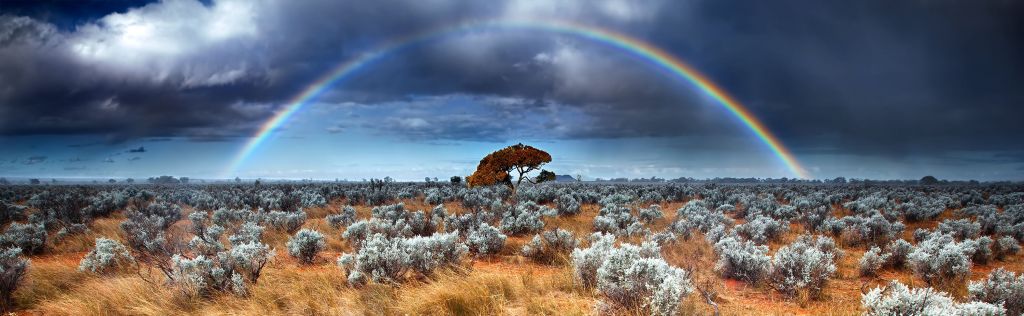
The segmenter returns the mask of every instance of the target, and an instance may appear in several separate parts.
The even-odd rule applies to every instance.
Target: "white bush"
[[[524,256],[529,257],[538,262],[549,263],[563,261],[567,260],[569,255],[577,245],[577,241],[571,232],[561,229],[557,229],[553,231],[547,231],[534,236],[532,240],[523,247],[522,252]]]
[[[937,291],[929,287],[911,289],[898,281],[894,281],[884,288],[875,288],[862,296],[862,306],[865,315],[874,316],[921,315],[931,316],[948,315],[1005,315],[1007,311],[1003,307],[990,304],[977,302],[958,304],[945,292]]]
[[[671,266],[659,257],[647,257],[641,248],[630,244],[624,244],[617,248],[611,249],[602,265],[597,271],[598,283],[598,290],[606,299],[605,303],[609,303],[628,309],[641,309],[652,315],[675,315],[679,304],[683,297],[692,291],[689,275],[681,269]]]
[[[20,257],[21,253],[21,249],[17,248],[8,248],[0,253],[0,305],[0,310],[5,311],[11,311],[14,304],[13,297],[13,293],[22,283],[30,265],[30,261]]]
[[[590,247],[582,249],[578,248],[573,250],[571,255],[571,259],[574,270],[575,279],[586,288],[592,288],[597,285],[597,271],[602,265],[612,249],[614,248],[615,236],[610,234],[594,233],[590,239]]]
[[[767,255],[769,248],[763,245],[758,245],[751,241],[743,239],[737,236],[727,236],[719,240],[714,247],[719,258],[714,269],[723,275],[723,277],[737,279],[752,283],[756,283],[766,279],[770,270],[772,258]]]
[[[647,223],[651,223],[658,219],[663,218],[664,216],[660,206],[656,204],[653,204],[646,208],[641,208],[638,213],[640,220]]]
[[[302,229],[289,239],[286,245],[290,255],[298,260],[302,263],[307,264],[312,263],[315,259],[318,253],[326,247],[325,238],[320,232],[309,229]]]
[[[100,237],[95,240],[95,248],[88,253],[80,262],[79,267],[79,271],[101,274],[110,272],[118,268],[134,262],[134,258],[130,254],[125,246],[115,240]]]
[[[885,263],[889,261],[891,254],[887,253],[882,253],[881,249],[877,247],[873,247],[867,252],[865,252],[859,262],[859,272],[861,276],[876,276],[878,271]]]
[[[819,242],[809,235],[802,235],[794,242],[779,249],[772,260],[771,271],[772,285],[779,291],[788,295],[794,295],[805,290],[810,298],[818,298],[831,277],[836,273],[836,267],[834,262],[835,253],[819,248],[818,244],[829,244],[825,241]],[[817,237],[821,239],[831,239],[826,237]]]
[[[469,246],[470,251],[480,255],[488,255],[498,253],[504,246],[507,236],[502,234],[500,230],[485,223],[481,223],[477,228],[468,235],[466,244]]]
[[[970,258],[976,250],[967,243],[957,243],[951,235],[939,233],[933,233],[926,239],[918,244],[908,257],[908,264],[916,275],[932,285],[948,285],[952,282],[962,282],[970,276],[971,262]]]
[[[339,229],[346,226],[351,224],[356,221],[356,209],[349,205],[345,205],[347,206],[343,207],[340,214],[333,214],[329,215],[325,218],[329,225],[336,229]]]
[[[1008,315],[1019,315],[1024,314],[1024,274],[1018,275],[1002,268],[998,268],[990,273],[986,279],[977,282],[971,281],[968,287],[969,295],[971,300],[989,303],[1003,306],[1006,310]]]
[[[557,203],[557,210],[559,215],[574,215],[579,213],[581,208],[579,201],[574,197],[570,194],[561,194],[556,201]]]

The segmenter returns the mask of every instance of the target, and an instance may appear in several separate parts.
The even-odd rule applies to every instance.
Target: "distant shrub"
[[[370,222],[366,220],[362,220],[349,225],[342,236],[347,241],[355,248],[360,248],[365,240],[370,236]]]
[[[0,238],[0,245],[9,248],[15,247],[20,248],[25,254],[38,254],[43,252],[46,246],[47,234],[46,227],[42,224],[30,224],[12,223]]]
[[[297,258],[301,263],[308,264],[313,262],[319,252],[323,250],[326,247],[324,235],[317,231],[308,229],[302,229],[295,234],[286,244],[289,254],[293,257]]]
[[[569,255],[577,245],[577,241],[571,232],[561,229],[557,229],[552,231],[546,231],[540,234],[535,235],[531,241],[522,248],[522,254],[538,262],[545,263],[565,262],[569,259]]]
[[[613,204],[605,204],[601,209],[598,215],[594,219],[593,225],[596,232],[609,233],[624,236],[642,235],[648,231],[638,220],[635,216],[633,216],[629,207]]]
[[[354,286],[365,284],[368,278],[379,283],[397,283],[401,281],[408,268],[409,256],[404,246],[402,238],[388,238],[381,234],[374,234],[368,238],[355,256],[355,262],[352,264],[353,268],[349,275],[349,283]]]
[[[469,234],[466,243],[470,251],[479,255],[485,255],[496,254],[503,248],[507,236],[502,234],[500,230],[485,223],[481,223],[478,227]]]
[[[247,295],[248,291],[245,282],[241,275],[232,273],[227,273],[212,259],[201,255],[194,258],[190,258],[179,255],[175,255],[172,259],[173,265],[173,270],[172,278],[174,282],[186,295],[193,296],[209,296],[215,291],[229,291],[241,296]]]
[[[233,270],[240,274],[252,283],[256,283],[261,275],[261,271],[274,255],[274,251],[265,244],[258,242],[249,241],[245,243],[236,245],[227,253],[231,263]]]
[[[595,233],[591,236],[590,247],[581,249],[579,248],[574,249],[571,255],[571,260],[574,271],[575,279],[585,288],[594,288],[597,284],[597,272],[611,251],[614,247],[615,239],[615,235],[607,234]]]
[[[781,220],[777,220],[767,216],[757,215],[744,224],[739,225],[734,228],[737,233],[759,244],[765,243],[769,241],[776,241],[784,234],[789,231],[789,226],[787,222]]]
[[[574,197],[570,194],[562,194],[556,199],[557,205],[557,210],[559,215],[574,215],[579,213],[581,207],[579,201]]]
[[[891,221],[887,219],[877,211],[872,211],[870,216],[865,215],[859,216],[847,216],[841,219],[838,224],[842,227],[840,236],[843,242],[850,245],[861,245],[866,244],[879,246],[887,244],[890,241],[899,237],[903,232],[905,228],[904,224],[898,221]]]
[[[409,255],[409,264],[411,269],[422,275],[429,276],[438,268],[456,266],[464,255],[468,252],[468,247],[459,241],[459,237],[457,233],[453,232],[447,233],[436,233],[430,236],[416,236],[403,240],[406,251]]]
[[[234,234],[228,237],[228,239],[231,245],[236,246],[249,243],[260,243],[264,229],[263,227],[254,222],[246,222],[237,229]]]
[[[639,219],[646,223],[651,223],[658,219],[663,218],[664,216],[660,206],[656,204],[653,204],[646,208],[640,208],[638,214],[639,212]]]
[[[1008,236],[1003,236],[998,238],[996,242],[993,245],[993,254],[996,260],[1004,260],[1007,256],[1012,255],[1018,253],[1021,249],[1019,242],[1015,238]]]
[[[929,287],[911,289],[898,281],[894,281],[884,288],[875,288],[862,296],[862,306],[865,315],[872,316],[907,315],[1005,315],[1006,311],[1003,307],[986,303],[974,302],[958,304],[945,292],[937,291]]]
[[[133,257],[140,263],[146,264],[157,268],[166,274],[170,274],[172,269],[172,256],[179,250],[180,246],[177,241],[169,240],[166,236],[164,230],[168,226],[164,217],[149,215],[136,211],[128,211],[126,220],[119,225],[124,232],[126,245],[131,249]]]
[[[937,231],[950,234],[958,240],[971,239],[976,238],[980,235],[981,225],[968,219],[950,220],[947,219],[941,222],[938,227]]]
[[[17,248],[8,248],[0,253],[0,300],[2,311],[7,312],[11,311],[14,306],[13,293],[22,283],[30,265],[30,261],[20,257],[21,249]]]
[[[338,258],[338,265],[349,272],[348,281],[350,285],[361,286],[371,280],[375,282],[395,284],[403,282],[405,276],[410,270],[423,275],[430,275],[438,268],[454,266],[458,264],[462,257],[468,250],[467,246],[459,242],[459,236],[454,232],[448,233],[436,233],[430,236],[415,236],[410,238],[396,237],[390,238],[383,234],[376,233],[367,238],[363,245],[356,254],[345,254]]]
[[[905,203],[900,206],[905,220],[909,222],[917,222],[925,220],[933,220],[945,210],[945,206],[936,204],[924,205],[917,205],[913,203]]]
[[[100,237],[95,240],[95,248],[88,253],[80,262],[78,269],[79,271],[88,272],[99,274],[108,273],[132,263],[134,259],[124,245],[114,240]]]
[[[1005,308],[1008,315],[1019,315],[1024,314],[1024,274],[1018,275],[1002,268],[998,268],[990,273],[986,279],[977,282],[971,281],[968,287],[969,298],[974,301],[978,301],[997,305],[1001,305]]]
[[[266,225],[272,228],[280,231],[284,231],[289,233],[293,233],[299,230],[303,226],[307,219],[307,214],[301,211],[295,212],[272,211],[264,214],[263,218]]]
[[[628,310],[640,309],[651,315],[677,315],[677,309],[683,297],[692,291],[689,275],[681,269],[671,266],[659,257],[647,257],[641,248],[630,244],[624,244],[619,247],[611,249],[597,272],[597,288],[605,299],[603,303]]]
[[[889,256],[886,262],[886,266],[899,269],[905,267],[908,256],[913,250],[913,246],[905,240],[901,239],[895,239],[886,246],[886,252]]]
[[[928,230],[923,228],[917,228],[913,233],[913,238],[915,243],[919,243],[923,241],[928,238],[931,234],[932,233]]]
[[[329,215],[325,218],[329,225],[336,229],[339,229],[348,225],[352,224],[356,219],[356,213],[355,209],[351,206],[346,206],[342,208],[342,209],[340,214],[333,214]]]
[[[933,233],[926,239],[918,244],[908,257],[908,263],[914,274],[926,281],[931,286],[948,286],[954,283],[962,282],[969,277],[972,264],[970,258],[976,249],[965,243],[957,243],[951,235],[940,233]]]
[[[829,245],[828,241],[818,241],[809,235],[802,235],[794,242],[779,249],[772,260],[771,271],[771,277],[772,285],[779,291],[786,295],[793,296],[799,293],[807,293],[807,297],[814,299],[818,298],[831,277],[835,275],[836,269],[834,261],[836,254],[826,247],[824,251],[817,245]],[[818,237],[818,239],[831,239],[827,237]]]
[[[879,269],[887,262],[892,255],[888,253],[882,253],[881,249],[877,247],[873,247],[863,255],[859,262],[859,272],[861,276],[876,276]]]
[[[541,230],[544,226],[544,222],[540,220],[541,210],[539,206],[532,202],[524,202],[518,203],[515,207],[508,210],[503,214],[500,224],[500,229],[505,233],[509,235],[516,236],[534,232]]]
[[[971,261],[976,264],[986,264],[994,259],[994,254],[992,249],[993,241],[989,236],[982,236],[972,240],[964,240],[964,244],[974,249],[973,254],[971,257]]]
[[[676,234],[684,236],[689,236],[691,230],[695,229],[703,233],[707,233],[710,230],[719,226],[729,226],[733,223],[732,219],[726,217],[722,210],[709,210],[700,200],[694,200],[686,203],[684,206],[677,210],[677,214],[676,221],[673,223],[672,228]]]
[[[768,251],[768,247],[763,245],[758,245],[751,241],[743,239],[737,236],[727,236],[718,241],[714,246],[714,248],[719,257],[715,267],[715,270],[722,274],[723,277],[741,280],[752,283],[757,283],[766,279],[770,271],[771,263],[772,258],[767,255]]]

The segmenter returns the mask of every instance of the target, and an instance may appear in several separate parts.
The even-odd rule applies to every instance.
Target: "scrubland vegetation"
[[[505,185],[468,188],[459,182],[400,183],[376,180],[369,183],[239,184],[21,185],[0,185],[0,302],[4,311],[53,315],[116,314],[343,314],[535,314],[710,315],[717,314],[1020,315],[1024,310],[1024,264],[1019,246],[1024,237],[1024,187],[1009,185],[730,184],[659,183],[655,184],[522,183],[515,191]]]

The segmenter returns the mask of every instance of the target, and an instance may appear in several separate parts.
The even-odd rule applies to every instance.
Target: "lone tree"
[[[511,172],[515,171],[519,176],[514,186],[519,186],[524,179],[531,183],[537,183],[552,180],[554,174],[540,168],[545,164],[551,162],[551,155],[544,151],[521,143],[494,152],[483,158],[474,173],[466,179],[470,187],[503,184],[513,187]],[[542,173],[535,179],[529,178],[526,174],[540,169]]]

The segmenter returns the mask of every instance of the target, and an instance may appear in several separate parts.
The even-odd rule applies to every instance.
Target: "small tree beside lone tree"
[[[511,172],[515,171],[519,175],[514,187],[519,186],[523,180],[534,184],[554,179],[554,173],[540,168],[545,164],[551,162],[552,158],[548,152],[520,143],[494,152],[483,158],[474,173],[467,178],[467,183],[471,187],[502,184],[513,187]],[[527,174],[538,170],[542,173],[532,180]]]

